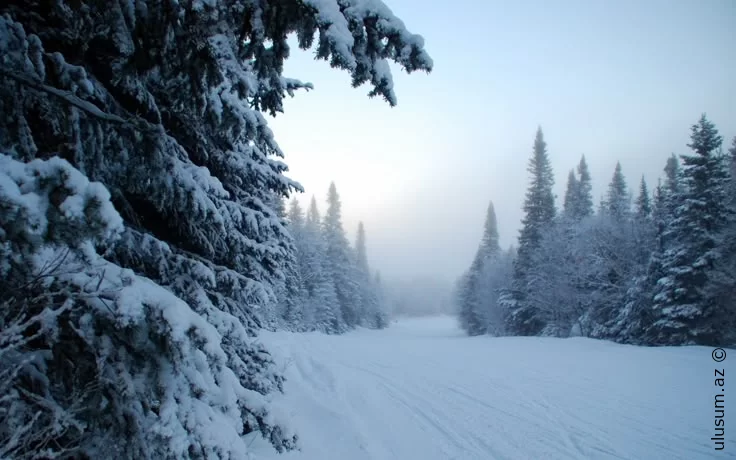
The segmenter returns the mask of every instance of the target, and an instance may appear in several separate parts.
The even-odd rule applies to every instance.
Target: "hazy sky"
[[[380,99],[367,99],[367,87],[351,89],[349,76],[295,47],[284,74],[314,83],[315,90],[286,101],[285,112],[270,123],[291,167],[289,174],[307,189],[299,198],[305,205],[314,193],[323,211],[329,181],[334,180],[343,203],[344,223],[352,240],[359,220],[365,222],[370,262],[386,276],[436,275],[451,281],[468,267],[479,242],[488,201],[495,203],[503,247],[515,243],[522,216],[521,208],[528,180],[526,169],[537,125],[543,128],[556,178],[557,203],[560,208],[567,174],[584,153],[592,170],[596,206],[619,159],[631,186],[637,186],[642,174],[654,186],[670,153],[687,153],[689,128],[705,111],[728,141],[736,134],[736,0],[531,0],[521,1],[457,0],[449,2],[418,0],[385,0],[412,32],[423,35],[436,69],[430,74],[407,75],[392,65],[399,102],[394,109]]]

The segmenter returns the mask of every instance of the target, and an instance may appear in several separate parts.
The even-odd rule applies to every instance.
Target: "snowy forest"
[[[314,195],[306,214],[296,199],[292,199],[289,204],[287,226],[295,247],[295,259],[286,267],[284,283],[276,294],[277,308],[270,316],[275,320],[271,322],[272,327],[296,331],[320,331],[326,333],[340,333],[356,326],[382,328],[388,325],[388,308],[379,273],[372,275],[368,262],[366,242],[366,233],[363,223],[359,224],[354,248],[350,246],[341,220],[341,203],[334,181],[330,186],[327,197],[327,210],[322,220]]]
[[[304,220],[301,209],[292,204],[288,219],[278,211],[284,200],[303,188],[286,176],[283,155],[263,115],[283,112],[283,98],[313,85],[281,75],[290,51],[287,36],[295,34],[302,49],[316,48],[316,57],[350,74],[354,86],[370,85],[369,95],[396,104],[388,59],[409,73],[433,69],[421,37],[413,34],[380,2],[344,1],[86,1],[30,2],[9,0],[0,7],[0,312],[0,458],[112,458],[121,459],[248,458],[247,434],[258,431],[279,451],[296,448],[298,436],[269,409],[267,394],[282,390],[283,378],[265,347],[255,338],[259,329],[281,325],[340,333],[358,324],[377,327],[384,324],[374,277],[369,273],[362,230],[355,250],[349,246],[341,227],[339,199],[332,187],[324,220],[313,205]]]
[[[569,173],[561,210],[557,209],[553,191],[554,177],[542,129],[538,129],[528,167],[530,181],[523,208],[524,216],[517,246],[503,251],[499,245],[498,223],[492,202],[488,207],[483,236],[471,266],[457,283],[454,298],[462,328],[470,335],[536,335],[560,337],[583,336],[643,345],[692,345],[731,346],[736,344],[736,161],[736,137],[725,152],[717,128],[703,115],[691,129],[690,153],[668,158],[661,178],[651,192],[643,177],[632,186],[628,183],[620,163],[616,165],[603,200],[594,207],[590,170],[585,157]]]
[[[565,437],[563,447],[548,448],[535,433],[505,426],[519,399],[514,383],[487,381],[543,365],[505,358],[507,336],[584,337],[590,347],[616,357],[620,367],[630,361],[614,342],[651,346],[736,346],[736,138],[727,143],[705,114],[691,127],[689,153],[670,157],[657,184],[626,180],[625,165],[616,166],[604,200],[594,203],[588,159],[584,157],[569,173],[567,189],[561,204],[553,193],[554,175],[542,129],[538,128],[528,169],[530,177],[518,245],[502,249],[494,204],[488,204],[484,233],[471,265],[451,289],[440,276],[407,273],[404,279],[386,277],[386,270],[394,268],[371,251],[380,226],[345,218],[348,182],[337,175],[327,190],[308,190],[288,174],[289,152],[283,152],[271,128],[293,98],[319,86],[284,74],[291,53],[310,53],[323,67],[346,78],[346,87],[395,111],[394,76],[414,81],[414,73],[433,74],[434,63],[424,44],[381,0],[5,0],[0,2],[0,459],[234,459],[279,458],[356,459],[409,458],[579,458],[601,451]],[[549,416],[545,381],[535,383],[534,420],[555,420]],[[617,443],[640,451],[616,452],[614,458],[654,458],[645,442]],[[420,181],[401,180],[401,194],[419,195]],[[344,116],[362,129],[358,111],[346,106]],[[554,343],[576,357],[575,339]],[[399,234],[401,211],[385,217]],[[513,445],[473,430],[507,434]],[[496,401],[484,402],[484,388],[493,388]],[[397,146],[398,159],[418,138]],[[532,445],[526,456],[515,457],[517,450]]]

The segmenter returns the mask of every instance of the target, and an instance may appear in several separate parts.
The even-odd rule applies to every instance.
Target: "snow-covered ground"
[[[259,458],[339,460],[382,459],[422,460],[433,459],[688,459],[735,458],[736,447],[736,386],[726,385],[726,449],[714,451],[714,395],[721,388],[714,385],[714,370],[736,360],[736,350],[722,363],[715,363],[707,347],[644,348],[586,339],[463,337],[452,317],[404,320],[383,331],[358,330],[339,337],[319,334],[265,333],[261,336],[287,375],[286,394],[275,397],[273,402],[299,434],[302,451],[279,455],[256,443]],[[732,366],[726,369],[726,383],[733,379]]]

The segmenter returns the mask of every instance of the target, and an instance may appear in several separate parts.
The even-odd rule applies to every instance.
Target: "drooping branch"
[[[27,77],[16,72],[0,67],[0,76],[12,79],[21,84],[32,89],[52,95],[66,103],[79,109],[92,117],[106,122],[128,126],[140,131],[153,133],[162,131],[162,126],[153,124],[145,120],[141,119],[134,121],[104,111],[92,103],[78,97],[70,91],[58,89]]]

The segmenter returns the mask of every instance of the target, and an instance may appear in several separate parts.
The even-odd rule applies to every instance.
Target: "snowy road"
[[[464,337],[451,318],[405,320],[384,331],[359,330],[340,337],[318,334],[264,333],[262,337],[287,375],[286,393],[273,401],[299,435],[302,451],[279,455],[267,452],[258,444],[259,457],[320,460],[399,459],[688,459],[736,458],[736,386],[726,397],[726,450],[714,451],[714,392],[714,369],[729,363],[713,363],[709,347],[641,348],[585,339]],[[728,383],[733,366],[725,370]],[[736,349],[728,359],[736,360]]]

